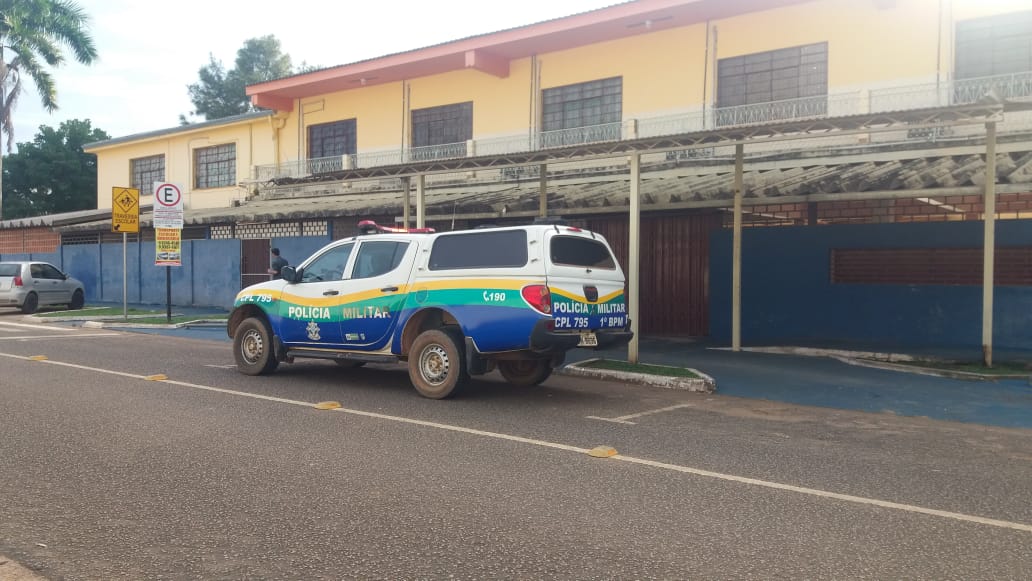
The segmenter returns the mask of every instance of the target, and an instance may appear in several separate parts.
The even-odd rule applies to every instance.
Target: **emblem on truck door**
[[[306,328],[308,338],[314,341],[318,341],[321,340],[320,332],[320,328],[318,324],[314,321],[310,321]]]

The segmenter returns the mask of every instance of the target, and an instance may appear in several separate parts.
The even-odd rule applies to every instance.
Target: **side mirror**
[[[293,266],[285,266],[281,268],[281,273],[280,278],[287,281],[291,283],[295,283],[300,282],[303,273]]]

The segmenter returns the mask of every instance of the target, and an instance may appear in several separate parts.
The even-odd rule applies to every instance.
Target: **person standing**
[[[281,275],[281,271],[283,267],[288,265],[287,260],[280,256],[280,249],[273,247],[270,251],[271,254],[270,267],[267,272],[273,276],[273,278],[279,278]]]

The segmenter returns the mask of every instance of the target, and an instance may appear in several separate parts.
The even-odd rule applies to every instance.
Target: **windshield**
[[[21,265],[12,263],[0,263],[0,276],[6,276],[11,277],[19,275],[21,270]]]

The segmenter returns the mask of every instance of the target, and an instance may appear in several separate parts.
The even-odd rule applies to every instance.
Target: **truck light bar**
[[[358,223],[359,233],[364,235],[371,234],[394,233],[435,233],[435,229],[431,228],[410,228],[390,227],[378,225],[375,221],[369,220],[363,220]]]

